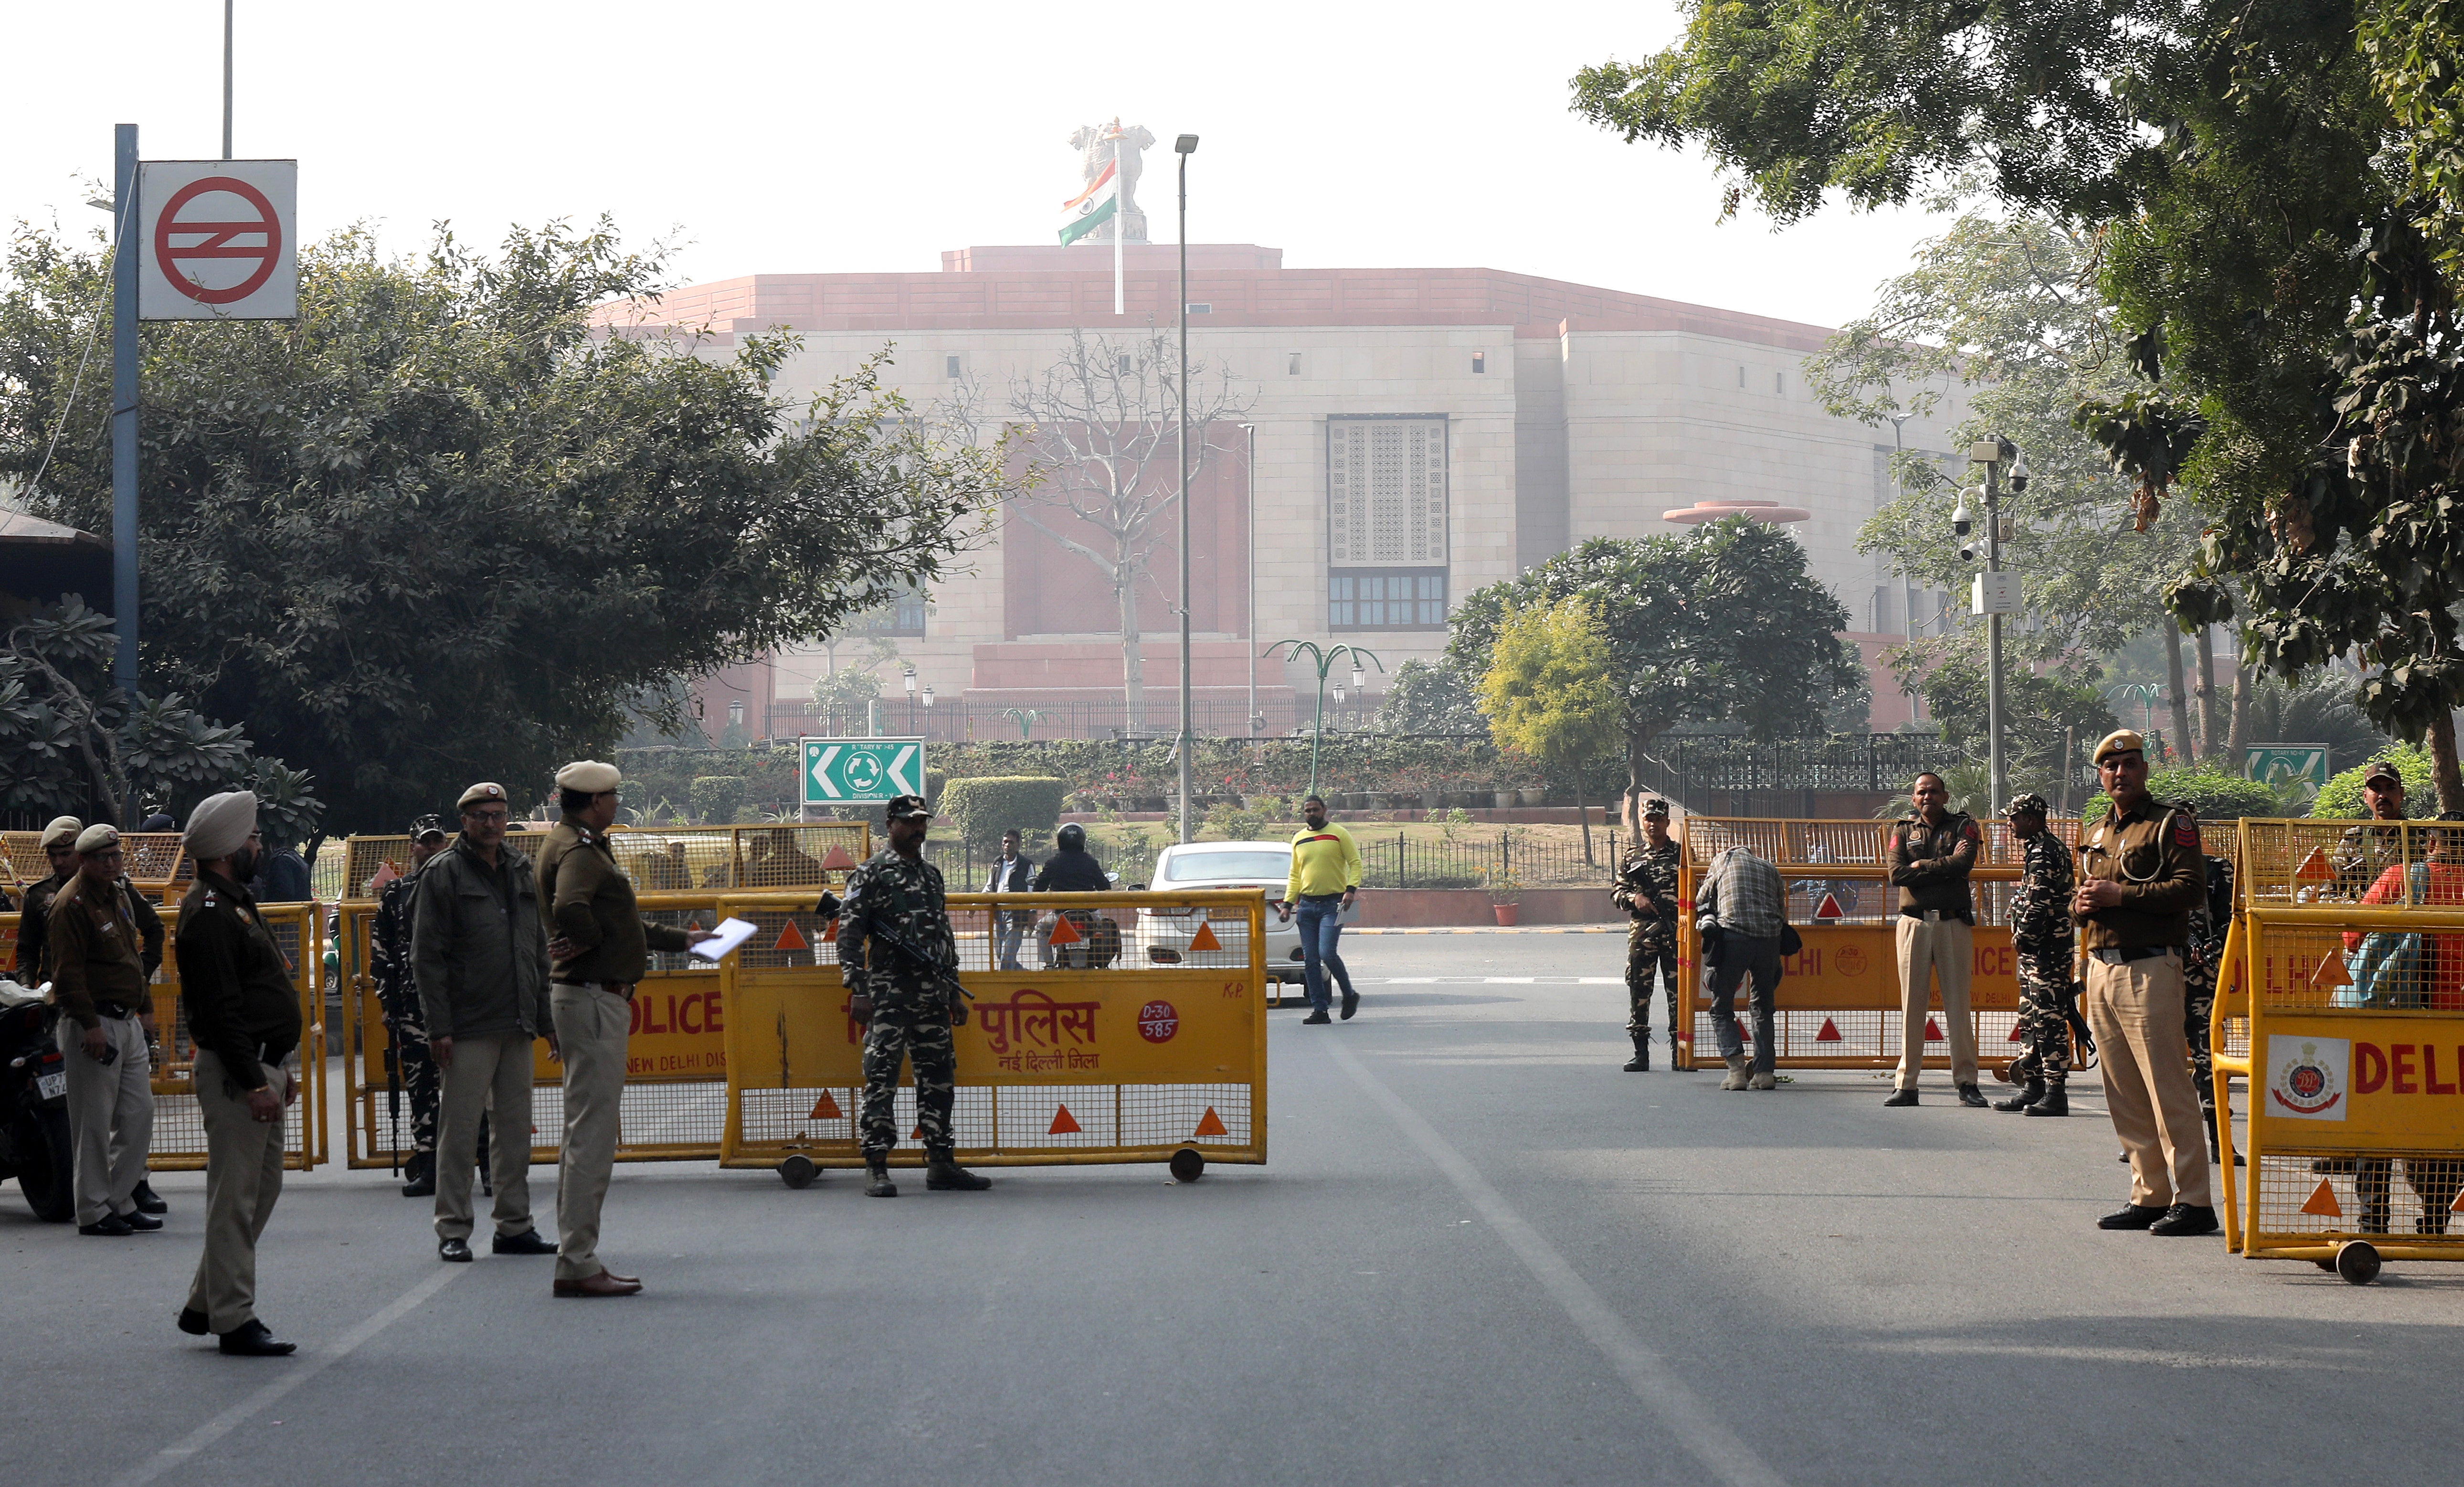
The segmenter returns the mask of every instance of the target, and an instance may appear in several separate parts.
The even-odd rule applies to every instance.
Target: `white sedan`
[[[1283,841],[1238,841],[1179,844],[1167,847],[1157,858],[1152,888],[1157,892],[1237,889],[1263,890],[1269,902],[1283,895],[1290,874],[1291,847]],[[1246,964],[1245,927],[1237,921],[1214,925],[1214,935],[1222,948],[1189,954],[1188,943],[1209,918],[1205,909],[1138,908],[1131,953],[1142,964],[1240,966]],[[1265,912],[1268,976],[1299,985],[1303,959],[1296,923],[1280,920],[1270,906]],[[1357,921],[1357,902],[1343,915],[1346,925]]]

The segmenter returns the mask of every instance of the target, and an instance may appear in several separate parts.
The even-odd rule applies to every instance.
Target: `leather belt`
[[[2177,952],[2178,947],[2167,945],[2127,947],[2102,946],[2089,949],[2087,954],[2107,965],[2121,965],[2141,960],[2160,957]]]

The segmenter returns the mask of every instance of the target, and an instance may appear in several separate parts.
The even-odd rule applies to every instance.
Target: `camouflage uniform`
[[[2189,910],[2189,941],[2184,970],[2186,1029],[2199,1100],[2212,1132],[2215,1116],[2211,1025],[2222,957],[2232,916],[2232,864],[2225,858],[2207,854],[2207,898]]]
[[[390,882],[382,892],[370,930],[370,966],[399,1070],[400,1084],[410,1107],[410,1149],[414,1159],[431,1160],[436,1142],[441,1083],[439,1072],[431,1056],[421,1001],[412,983],[410,952],[411,911],[415,882],[424,867]]]
[[[1626,973],[1631,1011],[1626,1029],[1639,1055],[1647,1048],[1655,973],[1665,979],[1670,1047],[1673,1054],[1682,1026],[1680,983],[1678,972],[1678,907],[1680,847],[1674,840],[1655,849],[1645,839],[1624,857],[1617,871],[1612,902],[1632,916]]]
[[[872,1006],[862,1056],[866,1082],[860,1121],[862,1148],[869,1163],[882,1159],[898,1142],[893,1101],[902,1060],[913,1062],[918,1124],[929,1155],[946,1161],[952,1148],[951,1116],[955,1096],[952,991],[930,978],[905,954],[869,937],[876,925],[894,932],[954,974],[958,962],[939,870],[919,858],[912,861],[887,846],[847,877],[837,944],[843,981],[850,995],[869,997]]]
[[[2048,829],[2023,840],[2022,875],[2009,906],[2020,999],[2017,1032],[2023,1050],[2009,1072],[2013,1084],[2040,1079],[2053,1088],[2064,1086],[2071,1066],[2072,1035],[2067,1010],[2074,973],[2076,932],[2069,909],[2075,880],[2070,850],[2057,834]]]
[[[2351,826],[2342,833],[2331,862],[2335,875],[2334,898],[2357,902],[2388,866],[2404,861],[2402,823],[2371,823]]]

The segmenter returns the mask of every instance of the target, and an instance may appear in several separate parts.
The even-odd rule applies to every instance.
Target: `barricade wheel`
[[[801,1154],[794,1154],[781,1161],[778,1168],[781,1180],[791,1188],[800,1190],[808,1187],[818,1175],[819,1169],[810,1159]]]
[[[1173,1176],[1181,1183],[1194,1183],[1202,1175],[1205,1164],[1201,1153],[1195,1149],[1184,1147],[1175,1152],[1169,1162],[1169,1168]]]
[[[2381,1256],[2373,1246],[2364,1241],[2348,1241],[2339,1247],[2335,1261],[2335,1270],[2348,1284],[2367,1285],[2378,1276],[2382,1268]]]

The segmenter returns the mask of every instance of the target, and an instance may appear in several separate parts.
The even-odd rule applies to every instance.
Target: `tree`
[[[1135,736],[1146,729],[1139,609],[1159,547],[1172,541],[1180,487],[1178,345],[1152,324],[1140,338],[1116,338],[1072,330],[1069,350],[1037,377],[1013,380],[1008,392],[1008,411],[1021,422],[1036,476],[1012,497],[1013,510],[1037,532],[1091,564],[1109,584],[1121,639],[1127,729]],[[1195,442],[1188,460],[1193,482],[1212,450],[1205,433],[1212,422],[1243,416],[1253,403],[1223,366],[1194,359],[1189,366],[1188,423]],[[972,388],[961,388],[960,400],[972,407],[982,400]],[[1156,584],[1155,592],[1176,606],[1181,601]],[[982,415],[969,411],[959,418],[971,423]]]
[[[1447,658],[1432,662],[1416,658],[1403,662],[1395,674],[1378,715],[1378,732],[1401,735],[1476,735],[1487,732],[1488,724],[1478,704],[1474,684]]]
[[[1573,780],[1587,863],[1594,861],[1588,811],[1581,785],[1584,765],[1601,755],[1619,731],[1623,701],[1611,675],[1612,650],[1600,628],[1595,600],[1587,594],[1509,610],[1502,615],[1478,691],[1479,707],[1497,742],[1556,766]]]
[[[793,340],[755,336],[725,356],[682,342],[593,333],[592,306],[654,289],[659,255],[628,255],[604,222],[595,232],[515,232],[492,257],[443,234],[422,261],[380,261],[366,236],[347,232],[301,254],[301,314],[296,322],[167,322],[143,327],[143,674],[314,773],[346,829],[387,828],[451,799],[473,778],[542,782],[555,764],[623,737],[644,697],[672,723],[674,682],[822,633],[940,568],[1005,489],[997,451],[954,447],[879,387],[871,366],[792,407],[770,391]],[[110,493],[102,389],[77,372],[101,297],[102,255],[24,229],[12,239],[0,290],[0,477],[24,482],[39,514],[107,531]]]
[[[1593,601],[1621,693],[1627,772],[1623,812],[1632,830],[1653,740],[1680,722],[1728,722],[1762,740],[1819,733],[1826,706],[1863,684],[1862,667],[1837,634],[1851,623],[1847,611],[1807,570],[1804,551],[1788,533],[1738,516],[1702,524],[1688,534],[1635,540],[1592,539],[1519,575],[1467,594],[1449,622],[1448,659],[1459,668],[1483,670],[1509,612],[1580,595]]]
[[[2092,666],[2035,673],[2021,667],[2006,671],[2004,707],[2006,766],[2015,789],[2043,791],[2066,801],[2082,754],[2119,723],[2092,682]],[[1988,760],[1988,674],[1980,649],[1971,646],[1955,651],[1924,673],[1920,686],[1927,705],[1941,724],[1944,743],[1962,750],[1969,763]],[[1998,811],[2005,803],[1996,801],[1988,808]]]

